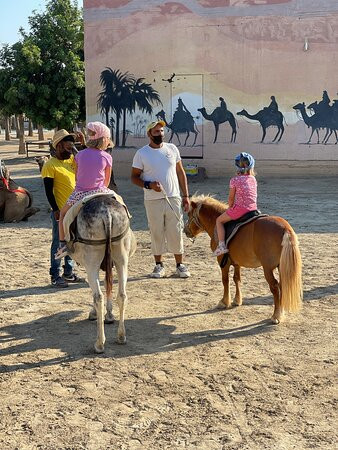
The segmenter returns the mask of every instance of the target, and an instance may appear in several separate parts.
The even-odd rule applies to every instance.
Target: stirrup
[[[54,256],[54,259],[57,260],[61,259],[66,256],[68,255],[68,251],[67,246],[63,246],[58,249]]]

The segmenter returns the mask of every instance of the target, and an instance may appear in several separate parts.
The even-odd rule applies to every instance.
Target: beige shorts
[[[167,252],[175,254],[183,254],[183,218],[181,206],[181,197],[170,197],[169,200],[176,214],[181,219],[178,220],[169,205],[166,199],[145,200],[145,206],[151,237],[151,250],[153,255],[161,255]]]

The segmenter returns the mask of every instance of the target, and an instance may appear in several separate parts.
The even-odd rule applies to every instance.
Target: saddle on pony
[[[228,247],[230,242],[236,234],[241,227],[257,219],[257,218],[269,216],[267,214],[263,214],[258,210],[253,210],[255,211],[250,211],[238,219],[227,222],[224,224],[225,234],[225,244],[228,249]],[[227,264],[229,253],[225,253],[222,258],[220,263],[220,267],[223,268]],[[216,236],[217,236],[216,227],[215,229]]]

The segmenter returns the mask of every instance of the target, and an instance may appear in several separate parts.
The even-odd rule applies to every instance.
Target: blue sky
[[[0,45],[6,43],[12,44],[19,40],[19,28],[22,27],[28,31],[28,17],[32,15],[32,11],[36,10],[40,12],[45,10],[46,0],[0,0]],[[79,7],[83,6],[83,0],[78,0]]]

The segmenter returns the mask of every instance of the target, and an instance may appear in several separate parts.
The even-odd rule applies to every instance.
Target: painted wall
[[[135,98],[126,97],[121,109],[119,143],[130,148],[122,150],[131,157],[135,150],[147,142],[144,131],[146,123],[162,110],[169,126],[167,138],[173,133],[172,142],[178,144],[182,155],[188,158],[204,158],[198,164],[206,167],[209,174],[218,174],[223,166],[222,160],[230,160],[242,150],[249,151],[260,161],[297,162],[300,166],[312,161],[338,161],[338,149],[335,134],[338,129],[338,56],[337,49],[338,27],[338,2],[333,0],[183,0],[174,2],[161,0],[84,0],[87,120],[106,120],[97,105],[100,92],[103,107],[108,88],[100,84],[100,77],[119,74],[131,75],[147,84],[146,90],[154,99],[157,91],[161,104],[150,100],[151,115],[139,109]],[[117,120],[113,111],[109,111],[109,119],[116,132]],[[133,113],[127,112],[128,100],[136,105]],[[332,132],[326,144],[322,143],[327,133]],[[134,96],[140,95],[134,81]],[[123,134],[123,110],[125,110],[125,131]],[[314,109],[308,109],[308,105],[315,102]],[[267,134],[262,142],[264,125]],[[217,126],[219,135],[214,143]]]

